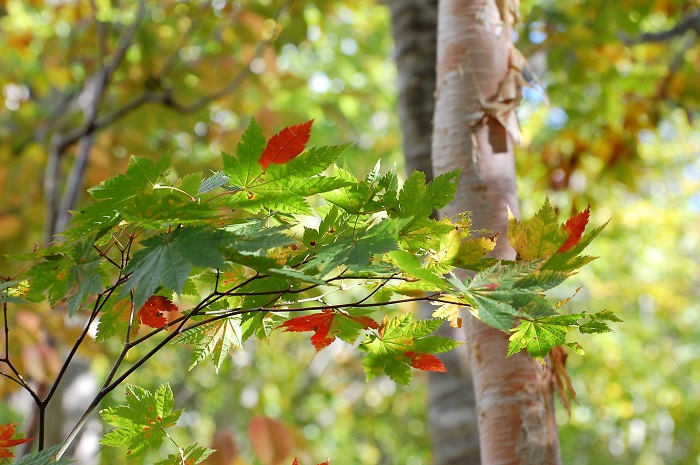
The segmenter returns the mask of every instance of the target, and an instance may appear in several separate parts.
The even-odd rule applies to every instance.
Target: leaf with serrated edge
[[[117,427],[104,435],[100,443],[107,446],[120,447],[125,446],[129,448],[129,455],[136,456],[151,448],[158,448],[166,435],[165,428],[173,426],[183,411],[173,411],[172,390],[168,384],[162,385],[153,393],[135,385],[125,384],[125,395],[127,404],[104,409],[99,412],[104,421]]]
[[[410,379],[410,368],[412,364],[413,357],[425,354],[432,354],[446,351],[457,347],[459,343],[450,339],[434,336],[427,336],[442,324],[442,320],[423,320],[415,322],[411,322],[411,314],[404,314],[390,319],[386,318],[379,330],[378,335],[370,334],[362,344],[360,348],[368,352],[363,362],[363,367],[368,380],[383,372],[395,381],[401,384],[406,384]]]
[[[268,142],[258,162],[261,167],[265,169],[273,163],[279,164],[286,163],[293,159],[303,152],[305,146],[309,139],[312,124],[314,120],[313,119],[301,124],[287,127],[271,138]]]

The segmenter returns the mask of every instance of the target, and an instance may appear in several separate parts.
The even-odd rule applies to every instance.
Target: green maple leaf
[[[267,182],[251,187],[246,194],[250,197],[246,200],[241,200],[242,193],[234,200],[237,205],[247,210],[255,212],[259,210],[304,215],[311,213],[311,208],[305,199],[312,195],[330,191],[350,185],[347,181],[331,177],[314,177],[308,178],[290,177],[285,179],[280,179],[273,182]],[[271,165],[274,167],[279,165]]]
[[[188,331],[176,339],[178,343],[193,344],[192,359],[190,370],[207,358],[211,356],[217,374],[222,364],[232,347],[242,346],[242,337],[241,316],[233,316],[202,325]]]
[[[29,271],[30,289],[26,296],[29,301],[42,301],[46,296],[52,306],[66,298],[69,317],[73,315],[89,295],[96,294],[103,290],[103,282],[108,278],[101,268],[101,258],[92,247],[93,239],[86,239],[75,244],[73,248],[63,254],[46,257],[46,261],[33,266]]]
[[[550,257],[548,261],[543,265],[543,269],[548,269],[558,271],[571,272],[576,270],[596,259],[598,257],[588,256],[581,256],[580,254],[592,241],[606,227],[609,222],[607,222],[602,225],[592,230],[588,233],[584,235],[578,243],[570,249],[563,252],[557,253]]]
[[[356,231],[349,231],[335,241],[317,249],[316,254],[303,269],[305,270],[319,268],[319,276],[323,276],[335,268],[341,266],[346,267],[352,271],[357,272],[368,267],[370,260],[373,256],[393,250],[397,248],[398,233],[407,220],[386,220],[373,227]]]
[[[448,290],[452,288],[451,284],[439,275],[425,268],[417,257],[411,253],[401,250],[396,250],[389,253],[390,257],[396,266],[397,266],[409,276],[418,279],[428,286],[421,289],[430,290]]]
[[[551,351],[554,346],[561,345],[565,343],[567,333],[573,328],[565,324],[560,323],[556,320],[549,320],[543,317],[543,319],[531,321],[522,321],[518,327],[513,329],[509,341],[507,356],[510,356],[524,349],[534,358],[541,360]]]
[[[335,167],[331,176],[346,181],[351,185],[347,187],[320,194],[326,201],[340,208],[351,215],[359,215],[370,214],[382,211],[386,208],[381,194],[391,182],[387,180],[383,185],[379,185],[378,173],[373,171],[363,180],[358,182],[351,173],[341,168]]]
[[[158,229],[173,225],[177,225],[189,223],[200,223],[206,220],[212,220],[221,215],[216,204],[194,201],[183,193],[170,190],[164,187],[154,192],[141,194],[120,208],[120,213],[123,219],[144,228],[151,229]]]
[[[363,361],[364,371],[368,380],[373,378],[382,373],[386,373],[393,380],[401,384],[407,384],[410,380],[410,369],[417,355],[430,355],[451,350],[458,346],[458,342],[451,339],[435,336],[428,336],[442,324],[442,320],[424,320],[412,322],[411,314],[403,314],[384,321],[383,326],[377,334],[369,334],[359,348],[368,352]]]
[[[208,456],[212,454],[215,450],[200,446],[196,444],[193,444],[175,454],[169,454],[166,459],[155,463],[154,465],[195,465],[204,461]]]
[[[78,240],[87,236],[93,236],[98,239],[105,235],[120,222],[122,218],[120,213],[117,208],[117,203],[110,201],[101,201],[90,205],[79,212],[73,212],[73,217],[68,224],[66,228],[60,235],[67,240]]]
[[[171,165],[170,157],[166,155],[156,163],[149,158],[132,156],[129,163],[126,173],[117,176],[109,179],[88,190],[94,199],[108,199],[114,201],[121,201],[132,197],[142,193],[143,191],[156,185],[163,174],[168,171]]]
[[[99,315],[99,321],[95,340],[101,342],[117,335],[124,336],[131,320],[131,336],[138,334],[139,324],[138,318],[132,318],[131,312],[132,304],[128,298],[117,300],[116,295],[112,295],[102,308]]]
[[[547,198],[542,208],[536,213],[532,219],[526,222],[520,222],[509,209],[508,228],[508,239],[518,255],[519,259],[532,260],[550,256],[558,250],[567,238],[566,234],[562,230],[559,224],[558,219]]]
[[[56,454],[63,445],[58,444],[40,451],[25,455],[13,462],[13,465],[67,465],[74,462],[72,459],[64,456],[57,460],[53,459],[54,454]]]
[[[417,253],[426,250],[431,250],[435,251],[441,249],[441,239],[452,232],[455,228],[453,224],[448,220],[437,221],[426,217],[413,217],[401,230],[399,236],[401,246],[410,252]]]
[[[471,312],[485,323],[500,330],[508,332],[513,325],[515,317],[525,313],[535,316],[549,315],[555,313],[554,309],[543,297],[541,293],[558,285],[568,277],[568,273],[551,271],[540,271],[545,260],[501,262],[479,272],[473,278],[466,281],[466,289],[462,296],[472,305]]]
[[[238,145],[235,157],[222,153],[224,172],[228,177],[231,183],[234,188],[248,188],[255,180],[259,178],[263,171],[258,162],[267,142],[257,122],[253,119],[243,135],[241,140]]]
[[[169,384],[162,385],[153,393],[138,386],[127,384],[125,387],[126,405],[106,408],[99,412],[104,420],[116,428],[104,435],[100,442],[101,444],[114,447],[129,447],[128,454],[135,456],[150,448],[154,449],[159,447],[162,441],[166,436],[166,428],[174,426],[183,410],[173,410],[174,406],[173,394]]]
[[[142,242],[144,249],[137,251],[124,271],[131,275],[120,291],[118,298],[123,298],[134,290],[134,306],[139,309],[151,295],[161,286],[176,292],[181,292],[190,274],[192,266],[200,267],[223,268],[225,264],[223,255],[220,250],[223,232],[204,226],[179,228],[171,233],[165,233],[147,239]]]
[[[460,170],[455,170],[441,175],[437,177],[432,181],[426,184],[426,178],[424,173],[415,170],[404,183],[402,188],[399,193],[394,215],[398,217],[410,218],[415,216],[420,217],[427,217],[431,215],[434,210],[440,209],[447,205],[453,198],[457,188],[457,180],[459,176]]]
[[[567,346],[578,352],[582,352],[581,346],[576,343],[566,343],[566,336],[568,332],[577,329],[582,333],[602,333],[612,331],[607,322],[620,322],[621,320],[610,311],[604,311],[595,314],[583,313],[578,313],[566,315],[553,315],[521,321],[518,327],[511,329],[511,333],[507,355],[510,356],[524,349],[534,358],[541,360],[551,351],[554,346],[561,345]],[[568,302],[571,298],[563,300],[559,305]]]

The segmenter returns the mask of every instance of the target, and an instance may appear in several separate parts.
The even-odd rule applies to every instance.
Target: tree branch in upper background
[[[700,11],[697,11],[690,14],[673,28],[665,31],[644,33],[636,37],[630,37],[626,35],[622,35],[622,41],[628,45],[633,45],[641,43],[656,42],[660,42],[684,35],[687,31],[691,30],[695,33],[696,37],[700,36]]]

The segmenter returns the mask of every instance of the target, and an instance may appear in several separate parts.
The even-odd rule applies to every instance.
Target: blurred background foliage
[[[616,333],[589,339],[585,356],[570,355],[567,363],[578,397],[570,416],[558,411],[564,464],[700,464],[700,303],[700,133],[695,122],[700,98],[698,27],[678,28],[699,15],[696,2],[675,0],[635,0],[630,2],[525,0],[522,5],[518,45],[546,92],[527,88],[520,112],[524,135],[517,158],[523,213],[528,217],[547,195],[564,216],[591,203],[596,224],[613,219],[591,252],[600,257],[560,293],[564,298],[583,285],[570,310],[609,308],[625,320]],[[401,135],[396,112],[395,76],[388,10],[371,0],[282,1],[278,0],[146,1],[142,12],[137,1],[97,0],[0,0],[0,91],[0,254],[24,252],[45,241],[47,219],[65,201],[47,201],[47,181],[65,199],[73,172],[81,174],[80,191],[124,170],[129,156],[172,153],[177,173],[219,168],[219,152],[231,152],[251,118],[255,117],[268,137],[287,125],[315,118],[312,145],[354,142],[344,159],[357,174],[364,174],[380,157],[385,165],[401,162]],[[220,455],[241,464],[263,463],[252,451],[265,437],[255,419],[264,416],[285,422],[274,436],[310,464],[330,458],[335,463],[420,465],[430,463],[424,379],[417,375],[408,389],[381,378],[366,384],[356,355],[338,342],[317,355],[303,335],[285,334],[235,352],[217,377],[207,365],[186,374],[187,354],[170,350],[131,382],[151,388],[169,380],[179,403],[187,408],[182,433],[227,452]],[[12,348],[37,382],[47,381],[56,370],[63,345],[73,342],[77,329],[46,308],[26,308],[12,314],[19,338]],[[0,393],[7,401],[0,408],[0,422],[20,419],[20,396],[0,380]],[[109,348],[94,346],[83,354],[98,375],[107,368]],[[101,71],[111,65],[132,26],[135,31],[102,92],[95,92]],[[101,463],[122,463],[123,450],[101,452]],[[20,265],[0,260],[0,276],[12,276]],[[89,161],[81,172],[79,140],[89,145]],[[53,329],[50,337],[38,328],[43,320]],[[83,194],[71,207],[78,208],[89,200]],[[676,30],[661,41],[653,34]]]

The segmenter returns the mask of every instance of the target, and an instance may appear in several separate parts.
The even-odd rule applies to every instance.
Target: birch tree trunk
[[[514,258],[514,252],[508,245],[505,236],[507,221],[507,205],[518,216],[518,199],[516,191],[513,146],[519,134],[514,109],[519,100],[520,69],[517,65],[519,55],[512,45],[512,28],[517,18],[518,0],[441,0],[439,4],[437,62],[437,87],[432,150],[434,175],[462,167],[459,190],[453,203],[441,213],[447,216],[466,210],[472,212],[473,228],[482,228],[501,233],[494,255],[504,258]],[[560,458],[549,372],[524,353],[506,359],[507,335],[484,325],[474,318],[466,318],[468,344],[476,397],[481,449],[481,463],[485,465],[536,465],[559,464]]]
[[[434,106],[436,49],[437,43],[437,0],[389,0],[388,5],[391,10],[393,36],[395,44],[394,56],[398,71],[398,107],[403,133],[403,146],[407,173],[417,170],[425,173],[428,180],[432,179],[431,147],[432,143],[432,125]],[[432,443],[433,465],[479,464],[479,445],[473,384],[466,350],[453,350],[439,356],[447,368],[447,373],[428,373],[428,408]],[[455,329],[445,325],[439,330],[442,335],[461,340],[467,339],[464,329]],[[432,314],[434,307],[426,303],[421,303],[421,315],[426,318]]]

